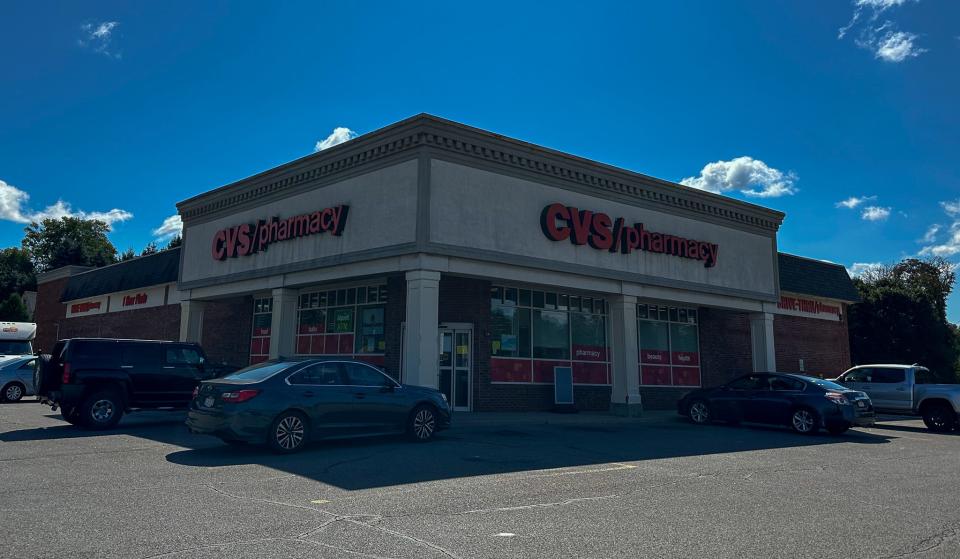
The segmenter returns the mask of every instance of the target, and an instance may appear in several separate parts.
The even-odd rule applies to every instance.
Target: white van
[[[6,360],[12,357],[18,357],[33,354],[32,340],[35,338],[37,327],[36,323],[10,322],[0,322],[0,361]]]

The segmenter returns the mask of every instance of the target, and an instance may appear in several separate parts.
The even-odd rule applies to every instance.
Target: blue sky
[[[0,91],[0,247],[19,244],[25,219],[68,213],[108,218],[113,224],[112,240],[120,249],[144,247],[182,199],[310,153],[339,126],[361,134],[423,111],[567,152],[769,206],[788,213],[779,238],[781,250],[859,267],[918,254],[940,254],[960,262],[960,3],[947,0],[766,1],[749,2],[554,2],[551,10],[525,3],[284,2],[267,10],[251,3],[203,2],[20,2],[0,5],[3,81]],[[950,319],[960,322],[960,296],[952,297]]]

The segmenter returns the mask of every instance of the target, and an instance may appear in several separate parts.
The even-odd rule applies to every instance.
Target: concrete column
[[[203,318],[206,302],[193,300],[180,301],[181,310],[180,329],[180,341],[188,342],[201,343],[202,339]]]
[[[774,338],[774,317],[772,313],[765,312],[750,314],[750,324],[753,368],[753,372],[771,372],[776,371],[776,364]]]
[[[610,302],[612,383],[610,411],[615,415],[637,416],[642,414],[642,405],[639,390],[639,363],[637,321],[637,297],[620,295],[611,298]]]
[[[297,305],[298,297],[296,290],[284,288],[274,288],[272,292],[273,304],[272,302],[271,330],[269,354],[269,359],[276,359],[280,357],[290,357],[295,354],[296,342]]]
[[[440,273],[435,271],[421,270],[406,272],[406,304],[405,335],[403,351],[403,382],[407,384],[437,388],[439,372],[439,289]]]

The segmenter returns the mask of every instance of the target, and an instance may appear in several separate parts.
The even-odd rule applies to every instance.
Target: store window
[[[385,304],[387,300],[387,289],[384,284],[327,290],[321,290],[302,293],[298,301],[298,320],[297,355],[351,355],[382,366],[385,349]]]
[[[272,297],[254,299],[254,306],[253,323],[251,337],[250,364],[256,364],[267,360],[269,355],[272,315]]]
[[[641,386],[700,386],[700,365],[698,319],[697,309],[690,308],[672,307],[644,303],[637,306],[638,322],[638,337]]]
[[[554,368],[558,366],[571,367],[574,373],[574,381],[579,384],[609,384],[609,349],[607,343],[607,302],[602,298],[576,294],[525,289],[511,286],[492,286],[491,291],[491,380],[497,382],[553,383]]]

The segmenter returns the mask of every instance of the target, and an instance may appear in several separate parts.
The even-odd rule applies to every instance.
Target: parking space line
[[[552,477],[597,473],[634,469],[638,467],[634,465],[621,463],[610,463],[614,466],[605,468],[581,469],[571,470],[561,469],[565,471],[547,470],[538,470],[542,473],[531,474],[520,476],[525,478]]]

